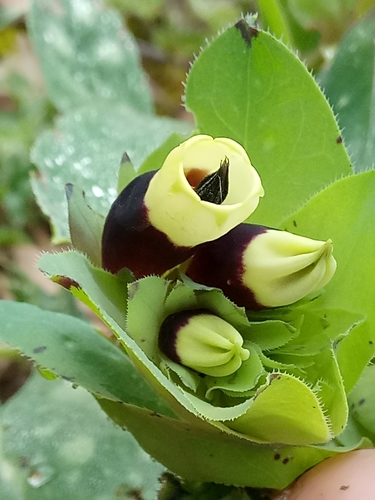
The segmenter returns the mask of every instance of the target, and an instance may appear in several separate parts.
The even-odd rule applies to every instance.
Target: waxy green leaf
[[[362,434],[370,438],[374,443],[375,439],[375,394],[374,387],[375,365],[370,365],[365,368],[358,382],[350,394],[348,400],[352,416],[356,422],[362,426]]]
[[[241,20],[211,43],[197,58],[188,76],[186,88],[186,108],[194,113],[199,132],[220,137],[228,137],[237,141],[245,148],[254,166],[260,174],[266,195],[251,218],[252,222],[278,227],[280,223],[291,211],[295,210],[316,192],[343,175],[350,175],[352,171],[347,153],[341,141],[341,135],[333,114],[323,94],[301,61],[282,44],[268,33],[262,32],[251,26],[245,20]]]
[[[80,385],[96,395],[106,398],[123,401],[140,406],[144,406],[156,411],[172,415],[170,409],[156,395],[135,369],[128,357],[116,346],[85,322],[67,315],[42,310],[29,304],[4,301],[0,301],[0,314],[2,321],[0,328],[0,338],[36,361],[39,366],[46,368],[75,384]]]
[[[269,375],[266,386],[260,388],[251,405],[244,415],[239,417],[233,422],[228,422],[227,425],[237,431],[245,433],[251,432],[251,436],[270,442],[281,442],[293,445],[320,443],[329,441],[331,437],[329,423],[324,414],[323,408],[318,398],[304,382],[290,375],[282,373],[277,373]]]
[[[101,407],[120,425],[126,426],[145,450],[177,474],[189,480],[206,482],[210,481],[241,486],[263,487],[281,489],[287,486],[297,477],[307,469],[328,457],[360,447],[372,447],[370,440],[360,439],[345,446],[336,445],[309,447],[275,445],[263,446],[252,443],[235,434],[227,434],[212,426],[204,429],[192,422],[185,422],[164,417],[157,418],[149,411],[107,400],[100,400]]]
[[[42,65],[43,72],[48,86],[50,97],[60,111],[69,111],[94,102],[121,103],[128,104],[141,112],[152,113],[152,103],[151,92],[141,66],[138,49],[133,37],[122,25],[120,17],[113,11],[104,9],[102,0],[81,0],[77,3],[72,0],[61,0],[57,3],[44,0],[32,0],[29,18],[29,30]]]
[[[121,498],[134,498],[134,494],[141,495],[143,500],[155,500],[160,486],[160,477],[165,469],[143,451],[130,433],[115,427],[101,410],[93,398],[81,388],[74,389],[65,381],[48,382],[35,373],[22,389],[0,409],[1,433],[0,447],[1,467],[0,496],[3,500],[115,500]]]
[[[356,171],[362,171],[375,167],[375,116],[374,109],[375,89],[374,85],[375,69],[375,14],[373,13],[360,22],[345,36],[338,49],[329,70],[323,74],[321,83],[330,102],[337,115],[339,124],[342,129],[342,133]]]
[[[282,228],[290,231],[297,230],[299,234],[319,239],[333,239],[334,253],[338,266],[335,275],[325,291],[316,302],[321,308],[335,308],[349,311],[354,319],[357,314],[358,326],[350,329],[337,346],[337,354],[339,365],[345,384],[346,392],[350,392],[364,369],[375,353],[375,287],[375,265],[374,211],[375,170],[338,180],[314,197],[303,207],[282,224]]]
[[[87,205],[84,192],[71,184],[67,184],[65,187],[68,206],[69,231],[72,244],[78,250],[86,254],[94,265],[101,266],[101,240],[104,223],[104,217],[96,213]]]

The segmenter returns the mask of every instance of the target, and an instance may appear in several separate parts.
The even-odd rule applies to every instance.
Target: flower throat
[[[201,180],[195,190],[202,201],[205,201],[219,205],[223,203],[228,194],[229,186],[229,160],[226,155],[223,160],[221,160],[219,169],[215,172],[211,173]]]

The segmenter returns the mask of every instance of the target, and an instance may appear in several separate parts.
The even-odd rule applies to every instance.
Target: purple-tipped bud
[[[161,325],[159,333],[159,350],[173,361],[183,365],[203,374],[219,377],[232,374],[241,366],[243,361],[249,358],[249,351],[243,348],[243,339],[239,332],[226,321],[207,310],[199,309],[178,312],[167,317]]]
[[[332,255],[332,241],[319,241],[256,225],[242,223],[219,239],[200,246],[196,251],[188,266],[186,273],[191,279],[204,285],[221,288],[227,297],[234,301],[237,305],[254,310],[291,304],[326,285],[332,277],[336,268],[336,262]]]

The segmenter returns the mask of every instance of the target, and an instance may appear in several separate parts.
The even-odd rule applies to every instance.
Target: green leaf
[[[186,93],[186,105],[195,115],[199,131],[214,136],[229,137],[244,146],[253,164],[259,173],[266,193],[255,213],[251,217],[251,221],[277,227],[283,219],[318,191],[341,176],[353,173],[345,148],[340,142],[340,132],[328,103],[312,77],[301,61],[280,42],[274,39],[269,33],[260,32],[242,20],[225,32],[203,51],[194,64],[187,80]]]
[[[226,425],[235,430],[269,442],[280,442],[295,445],[318,443],[329,441],[331,435],[328,421],[324,415],[322,406],[318,398],[304,382],[288,374],[276,373],[269,376],[266,385],[260,388],[251,405],[244,415]]]
[[[288,18],[284,3],[279,0],[257,0],[258,5],[264,24],[276,37],[283,40],[283,42],[290,45],[292,40]]]
[[[113,11],[105,10],[100,0],[82,0],[78,3],[72,0],[61,0],[57,3],[44,0],[32,0],[29,18],[29,31],[42,64],[43,71],[49,90],[49,94],[56,107],[61,111],[73,110],[78,107],[95,102],[122,103],[130,105],[141,112],[150,113],[152,109],[151,93],[141,66],[138,50],[133,36],[122,27],[120,16]]]
[[[14,398],[0,409],[1,428],[1,466],[0,497],[5,500],[64,500],[68,499],[81,500],[114,500],[122,498],[132,498],[136,494],[147,500],[154,500],[160,487],[160,476],[164,471],[164,467],[151,459],[139,446],[130,433],[113,426],[90,395],[80,388],[73,390],[65,381],[49,382],[35,374]]]
[[[375,265],[373,257],[375,254],[374,215],[375,171],[370,171],[339,180],[314,197],[301,209],[282,224],[283,229],[297,232],[302,235],[322,240],[333,239],[334,253],[338,266],[334,277],[316,303],[321,308],[345,309],[352,313],[352,317],[358,317],[366,320],[350,330],[337,346],[338,361],[347,392],[351,390],[363,370],[375,353],[375,287]]]
[[[370,365],[365,368],[358,382],[349,396],[348,400],[351,412],[356,422],[358,422],[365,430],[365,435],[369,437],[374,441],[375,437],[375,393],[374,389],[375,365]]]
[[[339,446],[335,445],[316,447],[285,446],[276,444],[269,446],[262,446],[241,438],[239,435],[223,433],[220,429],[213,427],[203,429],[193,422],[188,423],[163,417],[157,418],[149,411],[127,405],[120,405],[110,400],[100,400],[101,407],[119,424],[129,429],[144,449],[176,474],[188,480],[207,482],[207,481],[242,486],[263,487],[281,489],[287,486],[304,471],[324,459],[334,455],[358,447],[372,447],[367,440],[359,440],[349,446]]]
[[[124,401],[134,404],[147,407],[160,412],[171,414],[171,412],[139,375],[125,354],[117,347],[86,323],[76,318],[62,314],[44,311],[32,305],[0,300],[0,314],[2,321],[0,328],[0,339],[10,344],[21,351],[30,358],[34,359],[39,366],[46,368],[75,384],[79,384],[91,392],[106,398]]]
[[[346,395],[342,379],[335,354],[333,349],[323,349],[320,353],[313,357],[313,363],[305,368],[305,380],[310,382],[314,388],[314,391],[324,411],[332,433],[335,436],[339,435],[344,429],[346,425],[348,417],[348,408]]]
[[[345,336],[349,334],[351,330],[364,321],[363,315],[342,309],[315,308],[313,303],[311,307],[307,307],[303,309],[304,317],[300,330],[299,335],[294,337],[288,344],[279,347],[276,352],[292,354],[298,356],[307,356],[319,354],[324,349],[339,341]]]
[[[323,74],[322,82],[325,92],[337,115],[344,139],[349,151],[354,167],[358,172],[375,167],[375,115],[374,111],[375,89],[374,85],[375,65],[375,14],[373,13],[359,23],[345,36],[338,49],[329,71]]]
[[[122,157],[118,173],[117,193],[119,194],[137,175],[137,173],[129,157],[125,151]]]
[[[65,186],[68,205],[69,233],[72,243],[75,248],[87,255],[93,264],[101,266],[101,240],[104,223],[104,217],[96,213],[87,205],[84,192],[70,183]]]
[[[156,148],[174,131],[188,132],[190,128],[187,124],[171,119],[150,116],[139,113],[123,105],[96,103],[95,106],[87,107],[69,113],[57,121],[57,130],[44,132],[36,142],[32,152],[32,160],[42,173],[32,179],[32,186],[38,202],[45,214],[51,218],[54,230],[54,241],[59,242],[69,240],[67,213],[67,205],[64,192],[64,184],[69,183],[79,186],[85,191],[87,202],[92,209],[102,215],[106,215],[111,204],[117,196],[118,171],[123,152],[127,152],[134,166],[138,167],[152,151]]]
[[[292,325],[286,322],[278,320],[268,320],[270,321],[253,322],[245,338],[250,341],[255,343],[263,350],[267,350],[274,349],[288,343],[289,342],[298,335],[298,330]]]
[[[137,281],[129,285],[128,295],[129,294],[127,321],[127,329],[130,333],[132,337],[148,357],[155,362],[159,361],[158,340],[158,334],[161,323],[165,317],[165,300],[170,288],[170,283],[162,278],[155,276]]]

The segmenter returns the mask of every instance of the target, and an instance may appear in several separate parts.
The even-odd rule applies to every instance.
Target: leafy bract
[[[257,325],[248,321],[243,310],[226,299],[220,290],[203,287],[192,283],[192,287],[182,283],[175,285],[159,277],[149,277],[129,284],[128,291],[127,319],[124,324],[117,304],[109,300],[100,288],[100,283],[93,278],[98,271],[88,264],[84,256],[73,252],[41,256],[40,267],[56,281],[68,276],[76,284],[70,288],[74,294],[81,297],[85,294],[87,304],[107,323],[139,369],[158,393],[162,395],[177,413],[195,423],[200,416],[230,433],[228,427],[222,426],[220,421],[232,426],[232,421],[245,413],[249,415],[255,412],[256,408],[252,409],[252,399],[230,407],[217,407],[186,391],[182,391],[180,387],[167,378],[158,367],[160,356],[157,346],[159,327],[166,316],[177,310],[207,308],[243,331],[248,330],[250,339],[252,331],[256,331]],[[307,398],[315,401],[314,405],[320,412],[318,427],[326,426],[326,433],[319,431],[314,436],[306,430],[304,445],[316,441],[318,433],[320,442],[325,442],[329,437],[329,424],[322,412],[326,404],[325,397],[321,396],[319,401],[307,382],[295,380],[295,382]],[[269,434],[272,426],[264,429],[265,434],[260,437],[250,431],[245,433],[248,439],[270,443],[274,438]],[[282,398],[282,391],[278,392],[276,384],[269,384],[262,388],[260,400],[267,400],[267,391],[279,393],[277,397]],[[274,427],[277,427],[278,413],[273,406],[269,404],[269,411],[274,421]],[[290,443],[291,438],[283,435],[285,428],[280,428],[278,441]],[[300,427],[312,426],[311,417],[300,421]],[[101,270],[108,282],[120,279]],[[335,388],[341,382],[338,376],[329,380]],[[264,371],[259,364],[259,372],[251,376],[257,380]],[[346,417],[345,409],[341,405],[340,418],[345,421]],[[291,340],[280,330],[281,339]],[[236,390],[235,386],[225,388],[232,391]],[[275,345],[283,344],[280,340]],[[112,293],[113,298],[118,294]],[[314,384],[316,379],[312,377]]]
[[[322,85],[329,100],[338,117],[339,124],[342,129],[343,137],[347,145],[355,170],[360,171],[375,167],[375,114],[374,110],[375,90],[374,84],[375,66],[375,14],[372,13],[355,26],[345,37],[340,45],[330,68],[322,77]]]
[[[74,247],[87,255],[93,264],[101,266],[101,240],[104,223],[104,217],[94,212],[86,203],[84,192],[71,184],[66,184],[66,194],[68,205],[68,209],[69,231],[71,240]]]
[[[0,497],[5,500],[64,500],[68,499],[91,500],[114,500],[120,498],[131,498],[136,492],[146,500],[154,500],[160,487],[160,476],[164,471],[163,466],[150,458],[139,446],[131,434],[113,426],[91,396],[79,387],[74,391],[66,381],[48,382],[35,373],[18,394],[5,404],[0,410],[1,430],[1,444],[0,448],[1,466]]]
[[[282,44],[267,33],[259,31],[248,24],[246,20],[241,20],[210,44],[195,61],[187,80],[186,93],[186,106],[195,116],[199,132],[221,137],[229,137],[244,146],[253,164],[260,174],[265,191],[265,195],[256,211],[250,221],[276,227],[292,211],[301,206],[307,199],[340,176],[352,173],[348,156],[340,138],[340,131],[327,101],[312,77],[299,59]]]
[[[323,409],[317,397],[308,387],[305,383],[290,375],[275,372],[268,377],[267,386],[260,388],[247,412],[234,422],[227,423],[230,427],[240,432],[246,432],[246,429],[251,429],[252,434],[259,439],[269,439],[273,442],[282,442],[295,445],[310,443],[327,442],[330,438],[329,424],[324,415]],[[275,421],[275,412],[278,417]]]
[[[189,132],[190,126],[176,120],[142,114],[124,105],[109,103],[96,103],[70,112],[58,120],[56,130],[43,133],[38,139],[32,151],[32,160],[39,168],[40,174],[32,179],[33,190],[42,209],[51,219],[54,230],[54,241],[69,241],[67,213],[64,185],[70,183],[78,186],[84,190],[88,205],[104,217],[117,195],[117,174],[124,151],[128,154],[136,169],[147,157],[156,148],[174,131]]]
[[[299,234],[319,239],[332,238],[337,265],[337,270],[325,293],[320,296],[319,303],[324,308],[345,309],[358,317],[358,327],[350,329],[337,346],[338,361],[347,392],[352,389],[362,372],[375,353],[375,287],[375,262],[373,257],[375,253],[374,222],[375,206],[374,202],[375,182],[375,171],[369,171],[339,180],[331,185],[311,199],[304,207],[282,224],[282,228],[291,231],[297,230]]]
[[[101,0],[81,0],[77,2],[70,0],[61,0],[57,3],[44,0],[32,0],[29,18],[29,30],[42,65],[43,72],[48,86],[50,97],[60,111],[69,111],[90,103],[101,101],[109,103],[113,102],[128,104],[141,112],[150,113],[152,109],[151,93],[141,66],[137,47],[133,36],[122,27],[120,18],[114,11],[104,10]]]
[[[374,404],[375,406],[374,389],[375,365],[371,365],[366,367],[361,376],[358,382],[350,394],[348,399],[352,415],[355,421],[359,423],[364,431],[362,435],[365,435],[375,441],[375,411]]]

